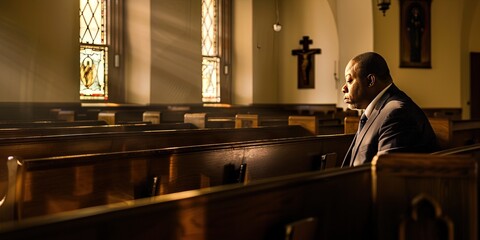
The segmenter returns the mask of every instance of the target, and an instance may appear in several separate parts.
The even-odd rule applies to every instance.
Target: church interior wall
[[[126,20],[125,33],[125,88],[129,90],[125,94],[126,101],[130,103],[145,104],[150,103],[151,87],[151,32],[152,30],[150,26],[150,0],[138,0],[134,1],[125,1],[126,7],[125,16]]]
[[[468,55],[470,51],[480,51],[480,35],[477,30],[480,23],[479,0],[463,0],[459,1],[439,0],[432,1],[432,43],[432,69],[399,68],[399,1],[393,1],[385,17],[377,8],[374,0],[324,0],[320,1],[308,0],[295,1],[279,0],[280,20],[284,28],[278,33],[273,33],[272,26],[275,20],[274,1],[234,0],[234,48],[232,72],[233,104],[241,104],[274,102],[283,103],[341,103],[340,87],[344,81],[343,71],[348,59],[360,52],[374,50],[384,55],[390,65],[395,82],[423,108],[468,108]],[[25,0],[5,0],[0,2],[0,102],[78,102],[78,26],[78,2],[54,0],[53,4],[42,4],[37,1]],[[167,0],[137,1],[126,0],[126,34],[125,83],[127,103],[201,103],[201,93],[200,12],[200,2],[192,0],[171,1]],[[314,41],[310,48],[322,48],[322,53],[315,56],[315,89],[297,89],[296,84],[296,57],[291,55],[291,50],[300,48],[299,39],[306,34]],[[336,83],[333,75],[336,71],[339,78]],[[149,10],[148,14],[141,13]]]
[[[468,99],[464,96],[466,92],[464,87],[469,80],[468,70],[466,66],[470,63],[463,58],[470,50],[466,45],[465,38],[469,38],[471,33],[465,34],[461,32],[465,24],[469,25],[462,16],[471,14],[472,6],[477,5],[478,0],[449,1],[445,0],[431,1],[431,58],[432,68],[428,69],[414,68],[401,68],[399,51],[400,1],[393,1],[384,18],[378,11],[374,14],[375,24],[375,50],[385,56],[390,65],[392,74],[397,85],[408,93],[422,108],[463,108],[464,119],[469,113],[465,106]],[[478,29],[478,23],[473,23],[472,28]],[[479,16],[477,11],[473,16]]]
[[[249,104],[253,102],[253,53],[254,49],[253,44],[253,0],[243,0],[239,1],[233,1],[233,16],[232,23],[233,27],[232,40],[232,58],[232,65],[230,69],[232,76],[232,99],[234,104]]]
[[[74,1],[53,0],[46,4],[42,1],[20,0],[1,0],[0,6],[0,102],[79,102],[79,50],[78,31],[79,27],[78,14],[79,3]],[[57,9],[62,9],[62,11],[51,10],[53,5]]]

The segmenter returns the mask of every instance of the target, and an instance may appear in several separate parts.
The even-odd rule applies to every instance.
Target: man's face
[[[356,63],[350,61],[347,65],[345,71],[345,78],[346,82],[342,88],[342,92],[344,93],[344,102],[348,104],[348,108],[353,109],[364,109],[368,106],[369,102],[367,95],[368,86],[367,83],[367,79],[360,79],[355,69]]]

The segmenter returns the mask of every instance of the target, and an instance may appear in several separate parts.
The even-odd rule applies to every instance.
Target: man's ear
[[[368,87],[372,87],[375,83],[376,79],[375,75],[371,74],[370,73],[367,77],[367,79]]]

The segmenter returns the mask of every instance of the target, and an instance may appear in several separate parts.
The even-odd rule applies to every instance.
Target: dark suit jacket
[[[362,130],[356,134],[348,151],[343,162],[342,167],[351,166],[353,161],[357,165],[370,162],[377,153],[379,154],[391,152],[431,152],[436,150],[437,144],[435,134],[424,112],[402,91],[392,84],[376,104]]]

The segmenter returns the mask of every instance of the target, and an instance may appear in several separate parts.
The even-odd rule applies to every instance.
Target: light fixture
[[[279,17],[278,0],[275,0],[275,4],[276,16],[276,22],[277,23],[273,24],[273,29],[276,33],[277,32],[281,31],[282,27],[281,23],[280,25]]]
[[[390,3],[392,1],[388,0],[377,0],[377,5],[379,9],[379,10],[383,12],[383,16],[385,16],[385,12],[389,9]]]

